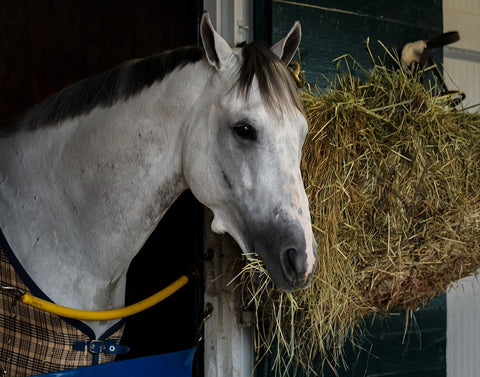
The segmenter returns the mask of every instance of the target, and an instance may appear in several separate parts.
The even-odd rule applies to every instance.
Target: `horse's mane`
[[[88,113],[96,107],[109,107],[119,100],[125,100],[152,85],[155,81],[159,81],[175,69],[200,60],[205,56],[203,48],[195,46],[189,46],[150,56],[143,59],[128,61],[97,75],[82,80],[45,99],[28,110],[23,114],[16,118],[0,122],[0,138],[25,130],[33,130],[56,124],[64,120]],[[303,109],[294,83],[286,66],[267,48],[261,44],[253,43],[243,47],[242,53],[244,58],[238,81],[238,85],[245,95],[249,93],[254,77],[257,78],[262,99],[267,106],[280,109],[283,103],[293,103],[297,108]]]
[[[175,69],[200,60],[204,55],[203,49],[195,46],[188,46],[139,59],[125,62],[102,73],[84,79],[66,88],[35,105],[18,117],[0,122],[0,137],[9,135],[24,130],[33,130],[55,124],[64,120],[88,113],[98,106],[107,107],[112,105],[119,100],[125,100],[139,92],[143,89],[150,86],[156,81],[160,81],[169,73]]]

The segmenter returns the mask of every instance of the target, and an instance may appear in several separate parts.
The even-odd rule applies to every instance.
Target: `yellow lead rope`
[[[183,275],[165,288],[153,295],[137,303],[123,308],[100,311],[90,311],[70,308],[58,305],[51,302],[40,299],[28,293],[21,296],[21,301],[24,303],[44,311],[64,317],[81,320],[92,321],[103,321],[124,318],[140,312],[162,301],[174,293],[187,284],[189,280],[187,276]]]

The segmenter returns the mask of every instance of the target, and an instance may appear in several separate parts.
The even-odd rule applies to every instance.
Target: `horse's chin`
[[[286,292],[296,292],[307,289],[311,285],[311,281],[310,277],[307,281],[303,282],[296,283],[294,284],[283,279],[279,281],[275,282],[276,281],[272,279],[274,287],[279,290]]]
[[[212,232],[216,233],[217,234],[223,234],[227,233],[227,230],[224,223],[220,218],[219,216],[214,215],[211,225]]]
[[[219,234],[229,234],[238,246],[243,254],[251,261],[254,254],[248,250],[250,250],[247,242],[244,238],[240,236],[241,232],[235,230],[237,228],[232,226],[222,218],[225,218],[214,211],[212,211],[214,216],[211,225],[212,232]]]
[[[310,288],[310,286],[312,281],[313,273],[310,273],[306,279],[296,278],[297,279],[292,279],[288,277],[288,273],[281,266],[280,260],[278,263],[272,263],[272,261],[266,263],[261,256],[260,257],[264,262],[264,267],[268,274],[272,284],[275,289],[286,292],[295,292]]]
[[[267,284],[268,289],[275,289],[286,292],[295,292],[303,290],[310,287],[313,274],[310,275],[306,281],[302,282],[290,282],[282,273],[280,278],[272,276],[268,270],[262,262],[264,271],[258,270],[252,272],[252,278],[255,283],[259,286],[263,286]],[[248,254],[247,257],[250,261],[258,262],[258,259],[248,257]]]

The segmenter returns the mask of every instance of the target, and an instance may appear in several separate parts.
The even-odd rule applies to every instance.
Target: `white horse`
[[[102,74],[84,80],[47,99],[13,121],[0,125],[0,227],[16,257],[30,277],[51,300],[61,305],[88,310],[103,310],[123,306],[127,271],[130,263],[173,202],[185,189],[190,189],[198,200],[213,211],[212,230],[219,233],[227,232],[237,241],[244,253],[258,253],[277,287],[288,291],[308,286],[316,261],[316,246],[312,233],[309,210],[299,167],[302,146],[307,129],[301,103],[286,66],[294,55],[300,41],[300,25],[296,23],[286,37],[270,49],[254,44],[232,49],[212,27],[209,17],[205,13],[200,25],[203,47],[188,47],[125,63]],[[115,322],[86,322],[98,337]]]

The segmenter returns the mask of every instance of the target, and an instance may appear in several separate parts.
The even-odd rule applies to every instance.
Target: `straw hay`
[[[313,358],[319,354],[333,369],[342,364],[342,347],[347,339],[355,341],[355,333],[363,316],[379,313],[385,315],[399,309],[414,310],[445,290],[450,283],[480,269],[480,116],[452,110],[447,106],[448,98],[442,98],[435,88],[426,89],[418,77],[410,77],[400,70],[392,70],[380,64],[369,70],[360,69],[350,57],[346,56],[341,59],[349,73],[351,67],[362,70],[363,79],[347,74],[337,76],[325,92],[318,94],[302,93],[310,128],[304,148],[302,167],[318,247],[318,266],[310,289],[290,294],[275,291],[266,278],[259,284],[249,277],[262,266],[252,262],[246,266],[243,280],[245,304],[256,307],[257,318],[256,345],[263,355],[274,353],[276,375],[298,365],[313,372]]]

